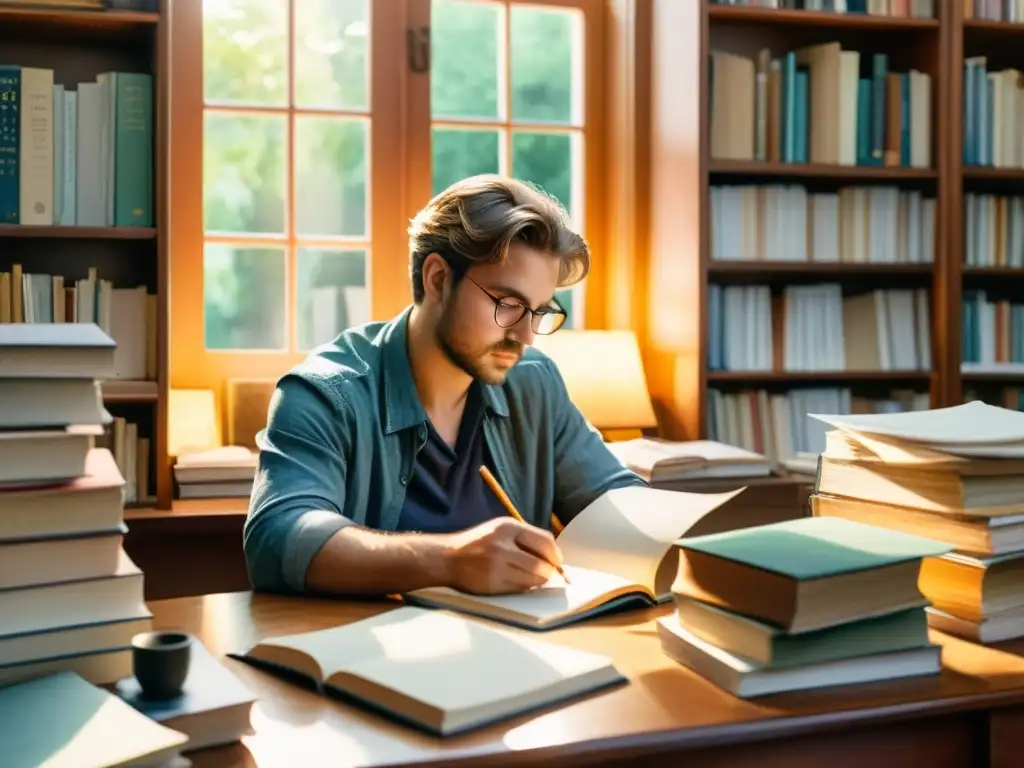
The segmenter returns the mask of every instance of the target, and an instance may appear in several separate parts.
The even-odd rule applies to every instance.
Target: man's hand
[[[451,548],[446,553],[452,587],[465,592],[480,594],[497,594],[521,592],[543,584],[556,572],[553,563],[562,565],[562,556],[550,532],[509,518],[495,518],[472,528],[450,535]]]

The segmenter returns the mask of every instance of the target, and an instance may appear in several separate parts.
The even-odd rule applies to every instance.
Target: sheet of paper
[[[903,440],[934,446],[978,446],[1008,443],[1024,442],[1024,413],[986,404],[978,400],[957,406],[920,411],[874,414],[807,414],[813,418],[836,427],[864,433],[885,435]]]
[[[727,493],[711,494],[686,493],[636,486],[612,489],[594,501],[567,525],[557,539],[565,562],[577,568],[613,573],[628,581],[652,588],[658,565],[674,542],[707,514],[742,492],[742,488]]]

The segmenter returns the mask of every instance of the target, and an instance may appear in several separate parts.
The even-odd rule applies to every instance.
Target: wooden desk
[[[632,683],[447,740],[424,735],[379,716],[318,695],[232,660],[225,661],[262,699],[253,709],[254,733],[240,745],[191,753],[195,768],[230,766],[286,767],[416,765],[535,765],[556,760],[558,765],[615,766],[685,765],[689,768],[798,768],[802,766],[936,768],[974,766],[1017,768],[1024,763],[1024,657],[1024,643],[998,651],[935,634],[944,647],[944,671],[938,676],[780,696],[744,703],[664,657],[651,620],[669,608],[603,619],[541,635],[551,641],[610,655]],[[246,592],[152,602],[157,628],[180,628],[194,633],[215,653],[241,650],[264,636],[326,628],[371,615],[389,604],[279,598]]]
[[[251,589],[242,548],[242,531],[247,512],[248,499],[222,499],[175,501],[172,510],[131,509],[125,510],[125,520],[129,530],[124,543],[126,552],[145,574],[145,593],[147,601]]]

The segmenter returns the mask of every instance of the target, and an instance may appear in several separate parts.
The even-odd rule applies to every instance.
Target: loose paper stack
[[[826,449],[820,458],[816,491],[811,500],[813,514],[848,519],[946,541],[955,549],[947,555],[925,559],[919,586],[932,603],[928,623],[935,629],[985,643],[1024,636],[1024,414],[976,401],[954,407],[896,414],[812,415],[835,428],[827,434]]]
[[[98,380],[108,376],[113,366],[114,342],[94,324],[65,323],[29,324],[0,324],[0,687],[61,671],[73,671],[90,683],[107,684],[131,674],[131,635],[151,628],[151,617],[144,603],[143,574],[123,551],[123,503],[125,482],[110,451],[94,447],[110,417],[104,410]]]
[[[917,587],[922,558],[945,553],[951,548],[939,542],[837,518],[808,517],[780,523],[679,540],[679,572],[673,587],[676,611],[657,623],[664,653],[735,695],[744,699],[779,692],[933,674],[941,668],[940,648],[929,643],[925,599]]]

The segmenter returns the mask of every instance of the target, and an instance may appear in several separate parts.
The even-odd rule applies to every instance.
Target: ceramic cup
[[[177,631],[156,631],[138,634],[132,638],[133,672],[145,697],[153,699],[171,699],[180,694],[188,673],[191,654],[192,637],[188,633]]]

